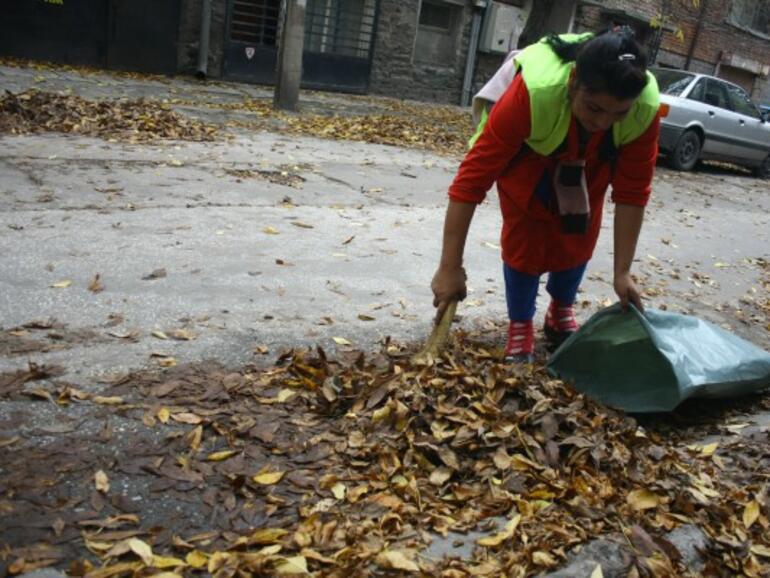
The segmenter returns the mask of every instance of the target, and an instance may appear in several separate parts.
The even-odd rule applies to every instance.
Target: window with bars
[[[264,46],[276,46],[280,7],[281,0],[233,0],[230,28],[230,37],[232,41]]]
[[[447,32],[451,31],[453,16],[453,6],[446,4],[427,2],[423,2],[420,12],[419,21],[420,27],[429,27]]]
[[[361,58],[368,58],[374,33],[376,14],[376,0],[308,0],[306,9],[305,32],[305,50],[313,53],[332,54]]]

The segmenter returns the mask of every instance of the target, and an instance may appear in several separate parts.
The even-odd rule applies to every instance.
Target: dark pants
[[[504,263],[504,275],[506,290],[506,295],[509,317],[510,321],[529,321],[533,319],[536,307],[536,299],[539,287],[540,275],[531,275],[517,271]],[[583,277],[587,263],[568,270],[549,273],[546,289],[553,299],[564,305],[570,305],[574,303],[578,289]]]

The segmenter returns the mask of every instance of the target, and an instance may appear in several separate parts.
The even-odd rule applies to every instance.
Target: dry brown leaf
[[[442,466],[433,470],[431,474],[429,479],[430,483],[437,486],[441,486],[449,480],[452,476],[452,471],[448,468]]]
[[[172,339],[183,341],[189,341],[195,338],[194,334],[185,329],[176,329],[169,332]]]
[[[123,397],[117,396],[95,396],[90,399],[94,402],[101,405],[120,405],[124,403]]]
[[[420,568],[401,551],[393,550],[384,550],[378,554],[375,560],[376,564],[382,568],[386,569],[406,571],[407,572],[419,572]]]
[[[202,440],[203,430],[202,426],[198,425],[198,426],[188,433],[187,438],[191,450],[196,451],[199,449]]]
[[[203,418],[195,414],[188,412],[181,412],[177,413],[171,413],[171,419],[177,422],[192,425],[197,425],[203,422]]]
[[[252,479],[255,483],[262,485],[272,485],[276,484],[281,481],[285,473],[280,471],[264,471],[266,472],[259,473],[253,476]]]
[[[641,511],[643,510],[655,508],[660,504],[660,496],[647,489],[639,489],[629,492],[627,498],[627,503],[635,510]]]
[[[512,538],[521,519],[521,515],[517,514],[510,520],[506,524],[506,525],[502,531],[494,535],[478,539],[477,542],[480,546],[489,547],[495,547]]]
[[[170,368],[176,366],[177,364],[177,360],[173,357],[163,357],[158,359],[158,364],[162,367],[166,368]]]
[[[97,272],[90,282],[88,286],[88,290],[94,293],[98,293],[104,290],[104,286],[101,280],[99,272],[98,274]]]
[[[196,569],[200,569],[206,567],[208,563],[208,555],[198,550],[193,550],[188,552],[185,559],[188,565]]]
[[[207,461],[215,461],[213,462],[223,461],[239,453],[235,450],[224,450],[222,451],[216,452],[209,454],[206,458]]]
[[[493,460],[495,465],[499,470],[504,471],[510,469],[512,464],[512,458],[508,455],[504,446],[500,445],[495,452],[493,456]]]
[[[175,568],[187,566],[186,562],[180,559],[173,557],[166,557],[162,556],[154,555],[152,559],[152,567],[160,569]],[[156,577],[164,574],[174,574],[172,573],[160,573],[157,574],[152,575]]]
[[[88,578],[110,578],[115,576],[131,574],[139,570],[142,566],[142,562],[125,562],[89,571],[87,574]]]
[[[770,547],[762,545],[752,545],[750,549],[751,552],[756,555],[765,558],[770,558]]]
[[[748,529],[756,522],[759,517],[760,513],[760,505],[756,500],[752,500],[745,505],[743,513],[742,519],[744,526]]]
[[[288,534],[288,531],[282,528],[266,528],[257,530],[250,535],[247,540],[247,544],[256,544],[260,545],[273,544],[277,542],[282,538]]]
[[[532,557],[533,563],[539,566],[553,567],[559,564],[551,555],[546,552],[542,551],[534,551]]]
[[[164,424],[168,423],[168,422],[170,418],[170,412],[168,408],[162,407],[158,410],[157,415],[157,417],[160,422]]]
[[[96,490],[100,492],[105,493],[109,492],[110,487],[109,480],[106,474],[103,470],[98,470],[94,475],[94,481]]]
[[[149,544],[137,538],[132,538],[128,540],[128,545],[131,551],[141,558],[142,562],[147,566],[152,567],[154,560],[152,549]]]
[[[344,500],[347,492],[347,488],[342,482],[336,482],[330,489],[332,493],[337,500]]]
[[[295,557],[285,558],[276,565],[275,570],[278,574],[304,574],[308,573],[307,561],[304,556],[293,556]]]

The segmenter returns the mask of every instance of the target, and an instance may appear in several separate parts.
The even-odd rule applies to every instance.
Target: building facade
[[[712,0],[686,1],[636,0],[632,2],[621,0],[605,0],[601,2],[582,0],[578,6],[575,23],[577,30],[596,30],[612,22],[632,25],[646,42],[656,65],[693,71],[718,76],[742,86],[757,102],[770,104],[770,2],[763,0],[735,0],[719,2]]]
[[[305,41],[305,85],[309,87],[342,90],[464,105],[501,64],[508,51],[516,47],[529,18],[544,0],[308,0]],[[631,25],[657,65],[713,74],[740,84],[759,102],[770,104],[770,0],[693,1],[675,0],[553,0],[547,4],[547,14],[540,13],[542,32],[595,31],[619,24]],[[212,20],[208,75],[239,80],[269,82],[275,66],[268,53],[275,47],[281,0],[212,0]],[[192,72],[197,57],[201,0],[185,0],[179,35],[179,70]],[[254,41],[273,45],[260,55],[264,63],[262,75],[255,73],[257,57],[242,62],[240,75],[234,62]],[[233,14],[252,15],[241,23],[244,43],[239,45],[233,36],[239,23]],[[273,25],[271,33],[245,35],[250,25],[252,29]],[[341,79],[328,71],[335,67],[343,67],[350,73]],[[263,15],[261,24],[253,15],[258,12]]]
[[[596,31],[618,23],[632,25],[658,65],[714,74],[740,84],[759,102],[770,105],[770,0],[537,0],[306,0],[303,87],[382,95],[464,105],[501,64],[507,52],[517,46],[523,33],[541,32]],[[27,0],[6,11],[0,23],[0,54],[145,72],[204,74],[208,77],[264,84],[274,83],[283,0]]]

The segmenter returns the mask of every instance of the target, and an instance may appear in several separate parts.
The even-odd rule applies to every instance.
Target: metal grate
[[[308,0],[305,24],[305,51],[323,54],[331,54],[361,58],[369,58],[376,25],[376,0]]]
[[[263,46],[272,46],[276,45],[281,0],[233,0],[230,29],[230,39],[234,41]]]

